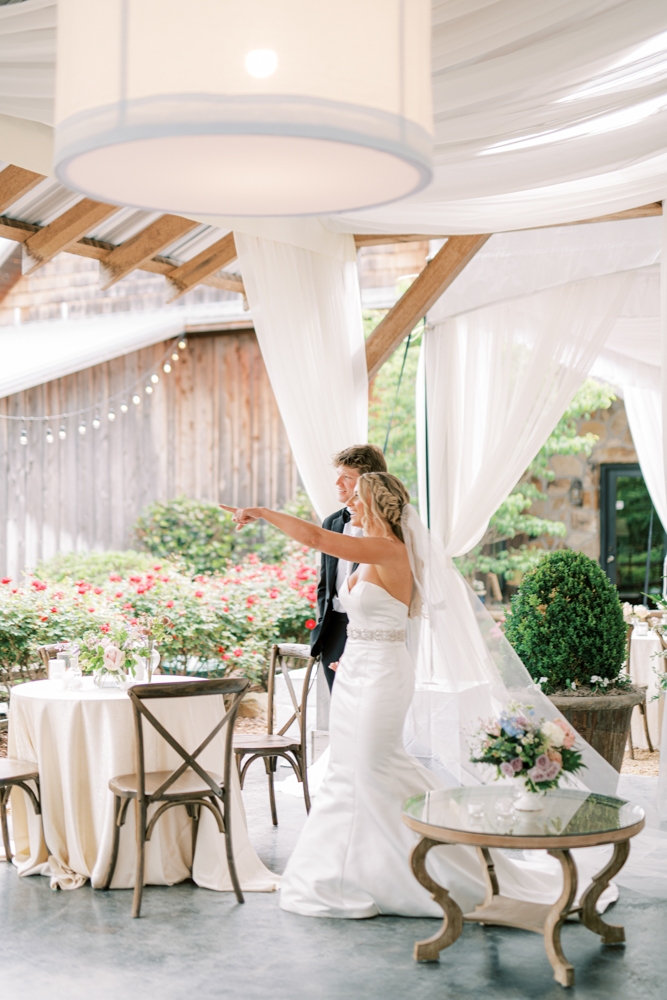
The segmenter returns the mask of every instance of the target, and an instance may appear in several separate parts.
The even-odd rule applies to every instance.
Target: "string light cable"
[[[68,436],[63,422],[69,418],[78,417],[80,421],[78,429],[82,437],[86,432],[86,421],[82,418],[87,414],[94,414],[91,424],[97,429],[101,423],[99,413],[106,409],[109,422],[113,422],[116,418],[114,403],[119,403],[118,407],[123,414],[130,408],[125,400],[130,398],[135,405],[142,402],[138,390],[142,384],[146,393],[150,395],[153,391],[154,385],[159,382],[159,377],[156,373],[156,368],[161,368],[166,374],[172,370],[171,362],[178,360],[179,356],[175,350],[176,346],[181,352],[187,348],[187,341],[180,337],[170,344],[157,364],[154,364],[135,380],[118,392],[107,398],[103,405],[98,402],[79,409],[60,413],[51,413],[40,416],[0,414],[0,419],[11,421],[18,421],[23,424],[19,443],[27,445],[27,431],[25,425],[30,422],[35,423],[44,422],[47,426],[47,442],[52,444],[54,437],[50,424],[61,422],[57,436],[63,441]]]

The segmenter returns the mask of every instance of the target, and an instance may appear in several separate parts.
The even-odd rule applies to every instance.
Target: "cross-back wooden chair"
[[[310,801],[307,772],[307,744],[306,723],[308,698],[317,673],[319,658],[310,656],[310,646],[299,644],[275,644],[271,651],[268,681],[267,734],[237,734],[234,738],[234,748],[242,787],[249,767],[255,760],[263,758],[268,778],[270,805],[273,824],[278,824],[275,798],[274,779],[279,756],[286,759],[292,767],[299,782],[303,784],[304,799],[306,810],[310,811]],[[277,668],[282,672],[294,710],[289,720],[274,734],[274,709],[275,681]],[[307,661],[300,701],[296,696],[287,662],[290,658]],[[299,737],[285,735],[295,719],[299,726]]]
[[[653,753],[653,745],[651,739],[648,725],[646,693],[645,692],[644,701],[637,706],[642,717],[649,752]],[[629,625],[627,629],[626,642],[626,657],[627,673],[630,677],[630,655],[633,630],[633,626]],[[632,726],[628,733],[627,746],[630,758],[634,760],[634,749],[632,739]],[[660,638],[661,644],[665,649],[665,644],[662,635],[658,634]]]
[[[36,815],[41,815],[41,809],[38,767],[36,763],[4,757],[0,759],[0,820],[6,861],[10,862],[12,858],[7,819],[7,805],[13,787],[20,787],[30,799]],[[36,794],[27,782],[33,781],[37,789]]]
[[[233,729],[241,699],[250,684],[246,678],[193,680],[142,684],[131,687],[129,693],[134,712],[138,772],[111,778],[109,786],[115,797],[115,829],[111,858],[102,888],[109,889],[117,861],[121,828],[124,824],[129,802],[135,800],[137,851],[132,917],[139,917],[143,890],[145,847],[159,818],[170,808],[183,805],[192,821],[192,855],[194,860],[201,807],[209,809],[215,818],[220,831],[225,836],[227,860],[231,879],[238,903],[244,902],[233,855],[231,821],[231,778]],[[150,711],[144,702],[156,699],[186,698],[213,695],[224,695],[230,700],[222,717],[206,737],[192,753],[187,752]],[[144,718],[184,760],[172,771],[145,772],[143,724]],[[196,760],[226,725],[224,776],[204,769]],[[148,808],[155,803],[160,804],[151,819],[147,821]]]

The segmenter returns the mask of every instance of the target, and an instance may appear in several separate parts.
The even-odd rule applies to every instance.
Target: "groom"
[[[320,655],[326,679],[331,690],[336,673],[328,666],[338,661],[343,653],[347,636],[346,632],[348,619],[338,598],[338,594],[348,574],[353,571],[353,564],[322,553],[320,578],[318,588],[318,622],[311,634],[311,655]],[[354,445],[335,455],[333,461],[337,476],[336,483],[339,501],[345,506],[352,496],[359,476],[364,473],[388,471],[381,449],[373,445]],[[353,528],[349,522],[350,516],[347,506],[323,520],[323,528],[351,535],[362,534],[361,529]]]

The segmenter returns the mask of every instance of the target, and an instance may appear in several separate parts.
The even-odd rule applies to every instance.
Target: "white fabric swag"
[[[440,321],[438,302],[429,315],[418,380],[417,417],[420,509],[450,557],[464,554],[481,541],[491,516],[509,494],[548,437],[590,369],[623,306],[632,279],[624,276],[609,276],[578,282]],[[425,459],[425,391],[428,414],[429,481],[427,490]]]
[[[368,420],[368,386],[359,285],[354,251],[350,261],[242,233],[234,233],[245,288],[262,354],[304,486],[321,519],[341,506],[336,496],[332,456],[343,448],[367,441]]]

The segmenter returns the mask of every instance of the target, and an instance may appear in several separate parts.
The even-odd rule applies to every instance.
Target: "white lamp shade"
[[[244,0],[232,3],[221,0],[59,0],[56,93],[55,172],[64,184],[94,198],[142,208],[192,214],[252,216],[318,214],[352,210],[395,201],[424,187],[431,178],[432,132],[429,0]]]

